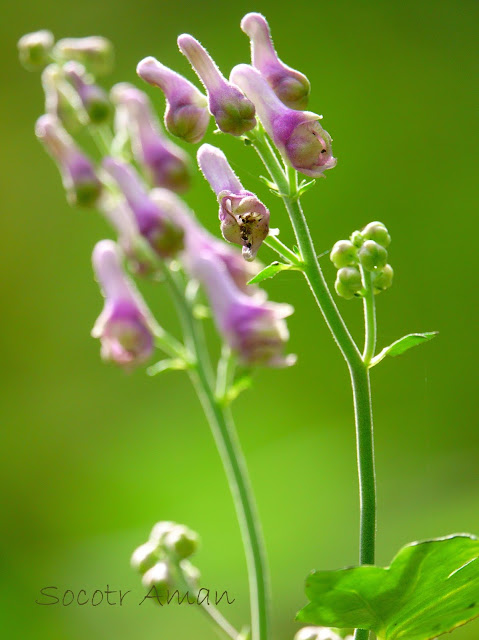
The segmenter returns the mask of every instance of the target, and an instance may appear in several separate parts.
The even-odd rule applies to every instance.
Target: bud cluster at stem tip
[[[340,240],[334,246],[330,255],[331,260],[338,271],[335,286],[337,294],[346,299],[363,296],[365,291],[361,270],[370,273],[373,292],[377,294],[387,289],[392,285],[393,271],[391,265],[387,263],[388,257],[387,248],[392,240],[384,224],[376,221],[368,224],[363,230],[354,232],[348,240]]]
[[[199,582],[200,574],[198,570],[188,559],[197,551],[199,544],[199,537],[197,533],[183,525],[168,521],[159,522],[153,527],[148,541],[137,548],[131,558],[131,564],[142,576],[142,583],[148,590],[155,588],[158,599],[162,596],[168,597],[168,592],[175,589],[196,588]]]

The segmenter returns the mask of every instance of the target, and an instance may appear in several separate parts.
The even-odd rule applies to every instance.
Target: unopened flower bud
[[[183,573],[188,585],[194,588],[198,587],[201,576],[201,573],[198,568],[193,565],[187,560],[182,560],[180,563],[180,568]]]
[[[180,559],[185,559],[192,555],[197,551],[199,544],[199,538],[198,534],[185,526],[181,525],[178,525],[165,535],[163,543],[165,549]]]
[[[149,541],[157,546],[162,546],[164,543],[165,536],[178,526],[177,523],[170,521],[160,521],[154,525],[150,534]]]
[[[254,259],[260,246],[269,233],[269,223],[270,215],[268,210],[255,194],[244,189],[241,183],[231,168],[223,152],[217,148],[205,143],[199,150],[197,156],[200,168],[218,198],[220,206],[219,215],[223,237],[228,241],[242,246],[243,257],[249,261]]]
[[[165,126],[170,133],[191,143],[198,143],[205,135],[210,119],[207,98],[191,83],[181,75],[168,68],[153,57],[148,57],[139,62],[137,72],[140,77],[151,85],[159,87],[165,95],[167,105],[164,118]]]
[[[377,271],[372,274],[372,284],[374,293],[377,294],[391,287],[393,282],[393,278],[394,274],[393,269],[390,264],[386,264],[382,269]]]
[[[60,170],[69,202],[74,205],[85,206],[91,206],[95,204],[101,192],[101,183],[97,177],[92,163],[78,148],[73,140],[63,128],[57,118],[46,113],[38,119],[35,129],[36,135],[56,162]]]
[[[338,270],[335,284],[335,288],[338,295],[346,299],[351,299],[359,294],[362,289],[362,283],[360,271],[355,267],[344,267]]]
[[[112,99],[117,108],[117,114],[121,118],[120,125],[127,127],[129,136],[131,140],[133,153],[137,162],[145,167],[149,173],[155,186],[167,188],[176,192],[184,192],[190,185],[190,158],[183,150],[166,138],[155,115],[148,97],[145,93],[126,83],[121,83],[113,87],[111,93]]]
[[[237,136],[242,135],[256,126],[255,111],[255,106],[240,90],[225,79],[212,59],[207,52],[197,40],[190,35],[184,34],[178,37],[178,44],[181,51],[187,58],[205,87],[208,95],[209,110],[214,117],[218,127],[221,131]]]
[[[151,199],[137,172],[128,164],[110,157],[106,157],[103,162],[103,168],[117,184],[134,214],[140,234],[145,237],[156,252],[163,257],[172,257],[183,247],[183,231],[163,213],[159,206]]]
[[[305,111],[296,111],[285,106],[279,99],[263,76],[254,68],[248,65],[240,64],[233,68],[230,77],[231,81],[241,88],[249,99],[254,103],[259,117],[264,127],[287,163],[301,173],[315,178],[322,176],[325,170],[332,168],[336,165],[336,159],[332,156],[331,139],[328,133],[319,125],[320,115]]]
[[[375,221],[368,224],[361,232],[365,239],[372,240],[385,248],[389,246],[391,239],[387,229],[383,223]]]
[[[91,36],[82,38],[66,38],[58,41],[54,48],[54,56],[59,59],[65,62],[72,60],[82,63],[89,71],[95,75],[105,75],[111,72],[114,62],[114,51],[112,43],[106,38],[99,36]]]
[[[131,559],[131,566],[142,574],[143,574],[157,563],[158,559],[157,550],[157,546],[150,541],[138,547],[133,553]]]
[[[167,563],[163,561],[160,561],[144,573],[142,580],[143,586],[148,589],[155,587],[159,597],[166,595],[169,590],[173,587],[174,582],[169,568]]]
[[[105,306],[92,331],[92,336],[101,340],[101,354],[104,359],[112,361],[128,369],[147,360],[153,352],[154,342],[151,316],[143,300],[131,281],[123,271],[121,252],[115,243],[110,240],[102,240],[95,246],[92,259],[95,272],[105,298]]]
[[[41,30],[36,32],[26,34],[20,38],[17,44],[21,64],[29,71],[35,71],[44,67],[49,61],[50,55],[54,42],[54,36],[49,30]]]
[[[382,269],[386,265],[388,257],[388,252],[383,246],[372,240],[366,240],[359,250],[358,255],[361,264],[367,271],[374,271]]]
[[[356,248],[351,241],[345,240],[341,240],[336,242],[331,251],[330,258],[336,268],[339,269],[343,267],[354,265],[358,263],[357,249]]]
[[[106,92],[89,78],[84,67],[79,63],[73,61],[66,64],[63,69],[65,75],[72,84],[79,96],[83,106],[91,122],[97,124],[104,122],[108,119],[111,114],[111,106]]]
[[[306,108],[310,91],[310,84],[306,76],[284,64],[278,57],[273,44],[268,23],[260,13],[249,13],[242,18],[241,29],[250,37],[252,58],[252,64],[262,75],[267,81],[278,97],[285,105],[293,109],[302,109]]]

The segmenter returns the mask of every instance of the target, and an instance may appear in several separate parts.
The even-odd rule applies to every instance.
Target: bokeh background
[[[479,431],[477,427],[477,233],[477,27],[479,5],[476,0],[344,0],[291,3],[262,0],[256,2],[111,0],[95,1],[20,0],[2,4],[0,128],[2,307],[1,355],[2,439],[0,471],[2,532],[1,606],[4,637],[77,640],[115,638],[212,638],[214,633],[195,608],[137,606],[143,594],[137,577],[129,568],[130,551],[145,540],[153,523],[163,518],[184,522],[202,534],[203,546],[197,557],[204,587],[228,591],[237,601],[222,611],[240,626],[248,609],[245,564],[231,500],[206,422],[184,374],[173,373],[150,379],[140,370],[128,375],[99,361],[99,346],[88,334],[102,304],[90,267],[91,246],[110,232],[96,213],[74,211],[66,204],[57,170],[33,136],[33,122],[43,112],[39,76],[20,69],[16,59],[16,40],[25,32],[48,27],[58,37],[103,34],[115,42],[118,62],[110,81],[135,81],[136,61],[151,54],[194,79],[185,59],[176,50],[176,35],[190,31],[206,45],[224,71],[248,58],[248,42],[238,25],[243,14],[254,9],[268,16],[280,57],[309,76],[313,86],[311,109],[324,114],[339,163],[303,200],[319,252],[375,218],[385,222],[393,235],[390,257],[396,273],[395,286],[378,299],[380,347],[413,330],[440,330],[440,338],[398,359],[387,361],[373,372],[379,502],[378,562],[386,565],[400,546],[412,540],[464,531],[479,533]],[[299,354],[298,365],[287,371],[260,371],[255,386],[234,409],[259,505],[271,565],[275,640],[290,640],[295,632],[294,613],[304,603],[303,580],[311,568],[336,568],[357,562],[358,508],[352,409],[346,369],[301,278],[287,272],[266,285],[272,299],[291,302],[297,311],[290,321],[291,351]],[[262,170],[253,153],[231,138],[210,138],[225,148],[244,183],[267,201],[284,240],[292,237],[281,205],[257,179]],[[123,606],[41,607],[34,603],[42,587],[56,585],[60,591],[106,589],[132,590]],[[217,233],[217,204],[199,174],[187,198],[205,225]],[[176,319],[162,288],[143,287],[162,324],[176,331]],[[338,302],[356,336],[361,336],[362,315],[360,302]],[[454,632],[458,640],[478,638],[478,622]],[[148,90],[160,112],[163,106],[161,93]],[[335,276],[326,256],[323,266],[331,282]],[[266,248],[260,257],[267,262],[272,256]]]

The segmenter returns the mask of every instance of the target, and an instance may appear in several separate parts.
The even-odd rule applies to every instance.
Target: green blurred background
[[[47,27],[58,37],[102,34],[115,42],[118,62],[111,81],[135,81],[135,63],[151,54],[194,79],[185,60],[176,49],[176,35],[190,31],[205,44],[225,72],[248,57],[248,42],[238,25],[243,14],[254,9],[268,16],[280,57],[309,76],[313,86],[311,109],[325,115],[324,124],[333,137],[338,166],[303,199],[320,252],[372,219],[384,220],[393,235],[390,257],[396,273],[395,287],[378,299],[380,347],[410,331],[439,329],[439,339],[401,358],[383,363],[373,374],[379,497],[378,563],[386,564],[399,547],[410,540],[462,531],[479,532],[479,496],[477,406],[477,146],[477,49],[478,0],[345,0],[293,3],[176,0],[175,4],[142,0],[20,1],[3,4],[0,24],[2,96],[0,101],[2,224],[2,445],[0,470],[3,530],[0,608],[4,637],[77,639],[132,638],[212,638],[214,634],[195,608],[138,606],[142,593],[138,577],[129,569],[129,556],[158,519],[182,521],[200,532],[204,543],[197,558],[204,586],[228,591],[237,601],[223,610],[238,626],[245,619],[248,605],[244,560],[233,508],[208,427],[185,375],[177,372],[150,380],[141,369],[130,376],[99,361],[99,345],[88,334],[102,304],[89,264],[93,244],[110,232],[97,215],[68,208],[55,167],[33,136],[33,122],[43,112],[39,76],[22,70],[16,60],[16,40],[25,32]],[[266,285],[272,299],[294,303],[296,314],[290,319],[291,351],[300,355],[297,366],[286,371],[261,371],[256,385],[234,408],[262,518],[272,575],[275,640],[291,640],[298,626],[291,621],[304,600],[302,582],[311,568],[335,568],[356,562],[358,517],[353,420],[346,368],[300,276],[286,273]],[[257,178],[262,171],[253,153],[231,138],[211,138],[226,150],[247,188],[257,191],[271,207],[273,226],[281,226],[283,240],[292,238],[283,209]],[[34,604],[40,588],[53,584],[62,590],[103,589],[133,589],[124,606],[42,607]],[[217,233],[217,204],[204,181],[197,175],[187,199],[207,226]],[[177,322],[162,289],[146,287],[147,297],[162,323],[175,331]],[[362,323],[360,303],[338,302],[358,338]],[[457,640],[478,638],[478,622],[454,632]],[[148,91],[161,112],[161,92]],[[326,256],[323,267],[332,283],[333,271]],[[272,257],[266,248],[260,257],[266,262]]]

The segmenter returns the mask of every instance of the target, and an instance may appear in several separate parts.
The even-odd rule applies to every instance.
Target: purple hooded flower
[[[294,313],[291,305],[274,303],[248,296],[239,290],[222,262],[213,255],[204,252],[191,255],[192,272],[205,288],[211,305],[218,328],[228,343],[238,354],[243,363],[250,366],[257,365],[280,367],[292,365],[295,361],[294,355],[284,356],[283,351],[289,335],[284,318]]]
[[[322,176],[324,171],[334,167],[337,161],[332,155],[330,135],[318,124],[322,116],[306,111],[296,111],[285,106],[276,95],[268,83],[257,70],[248,65],[241,64],[234,67],[231,73],[231,80],[240,87],[255,104],[258,115],[264,127],[287,163],[303,174],[316,178]]]
[[[220,206],[219,215],[223,237],[228,241],[242,246],[243,257],[248,261],[253,260],[259,248],[269,232],[269,211],[252,192],[246,191],[228,163],[226,157],[222,151],[208,144],[203,144],[198,151],[197,157],[200,168],[218,198]]]
[[[38,119],[35,128],[36,135],[56,162],[60,170],[69,202],[74,205],[91,206],[95,204],[101,192],[101,183],[97,177],[92,163],[78,148],[73,140],[61,125],[56,117],[46,113]]]
[[[107,174],[117,183],[134,215],[140,234],[145,237],[156,252],[163,257],[170,257],[176,254],[183,246],[183,231],[167,217],[157,204],[150,197],[139,176],[133,167],[122,161],[107,157],[103,160],[103,167]]]
[[[71,61],[63,66],[64,73],[77,92],[84,108],[91,122],[96,124],[104,122],[109,118],[111,111],[111,106],[105,91],[97,85],[93,83],[86,72],[85,68],[79,63]]]
[[[239,136],[250,130],[256,126],[255,111],[255,106],[241,91],[226,80],[208,53],[197,40],[190,35],[185,34],[178,36],[178,45],[181,51],[187,58],[203,84],[207,92],[210,112],[214,117],[219,129],[224,132]]]
[[[273,44],[268,23],[260,13],[249,13],[242,18],[241,29],[249,36],[251,43],[252,65],[263,75],[278,97],[285,105],[293,109],[302,109],[306,108],[310,91],[310,84],[306,76],[284,64],[278,57]]]
[[[101,340],[101,354],[103,359],[112,361],[126,368],[131,368],[147,360],[152,354],[154,347],[154,339],[150,314],[144,302],[132,283],[123,271],[120,250],[112,240],[102,240],[95,246],[92,257],[94,270],[101,287],[105,300],[104,308],[92,331],[92,336]]]
[[[160,126],[153,111],[148,97],[145,93],[126,83],[121,83],[113,87],[111,95],[119,113],[119,120],[121,125],[126,124],[132,144],[132,149],[136,160],[147,168],[156,186],[168,188],[177,192],[184,192],[190,186],[190,164],[188,155],[176,145],[169,141],[160,129]]]
[[[198,143],[205,134],[210,120],[210,116],[207,106],[207,98],[195,86],[182,76],[162,64],[153,57],[147,57],[139,62],[137,69],[137,74],[148,83],[161,89],[165,96],[167,104],[164,118],[165,126],[170,133],[191,143]]]
[[[194,269],[191,259],[196,254],[211,254],[224,265],[237,288],[244,293],[259,299],[264,299],[264,292],[260,288],[247,284],[257,273],[259,269],[257,264],[245,262],[242,258],[240,253],[222,241],[212,235],[198,222],[193,213],[181,199],[173,193],[165,189],[153,189],[150,194],[151,198],[171,221],[182,229],[184,236],[184,249],[182,257],[189,271],[194,275]]]

